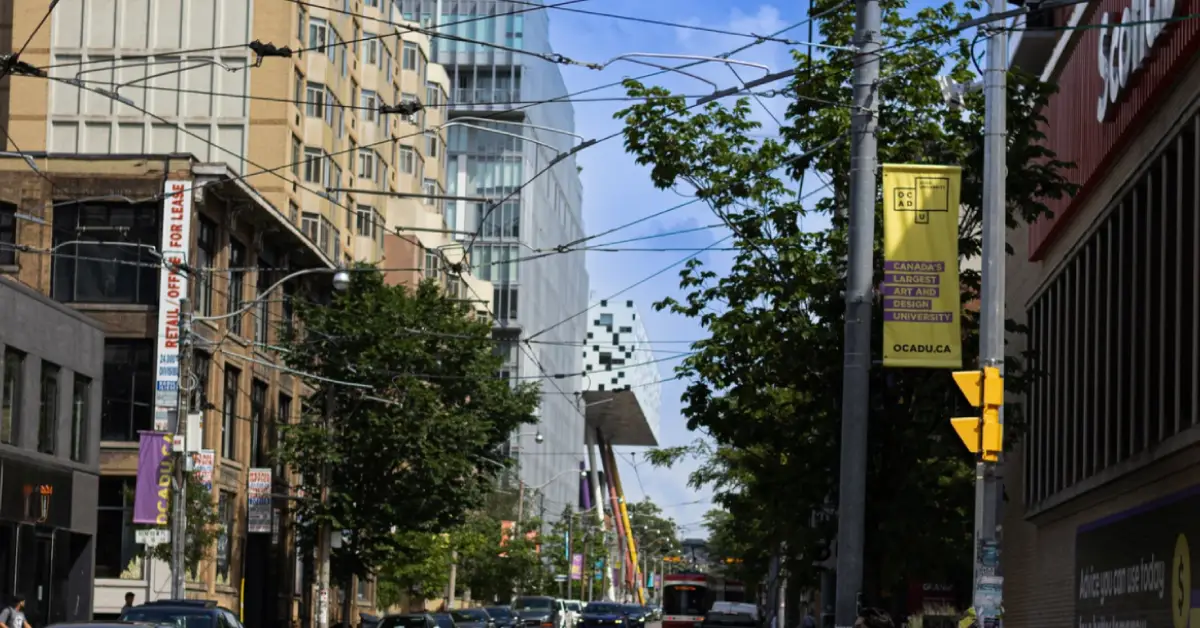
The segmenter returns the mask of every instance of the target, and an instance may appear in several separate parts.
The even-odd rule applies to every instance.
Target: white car
[[[575,628],[582,622],[582,609],[583,605],[582,601],[576,600],[565,600],[564,602],[567,613],[567,625],[571,628]]]

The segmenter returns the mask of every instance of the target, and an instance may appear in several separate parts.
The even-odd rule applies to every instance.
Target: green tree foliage
[[[520,533],[504,535],[501,520],[484,514],[477,514],[470,517],[452,536],[454,546],[459,553],[458,585],[462,590],[469,589],[474,599],[507,601],[515,590],[529,595],[539,593],[544,589],[547,576],[538,547],[542,540],[529,534],[541,529],[541,521],[534,519],[523,523]]]
[[[297,324],[283,334],[284,355],[290,368],[325,378],[308,380],[317,389],[307,400],[302,421],[284,427],[276,456],[301,478],[300,486],[311,499],[298,502],[303,538],[314,539],[317,526],[324,522],[349,533],[333,555],[335,574],[365,576],[407,550],[403,532],[439,532],[462,522],[467,512],[480,506],[508,462],[499,449],[519,425],[533,422],[539,392],[534,385],[513,386],[496,376],[503,359],[494,353],[490,325],[473,317],[462,302],[445,298],[436,283],[427,280],[414,289],[386,285],[380,273],[359,266],[348,289],[325,304],[299,302],[296,308]],[[329,500],[320,502],[322,470],[332,468]],[[328,420],[322,412],[331,389],[336,409]],[[327,383],[327,379],[366,384],[370,389]]]
[[[568,505],[562,512],[558,520],[551,526],[542,546],[542,553],[548,564],[550,574],[569,574],[571,562],[569,556],[576,554],[582,555],[583,560],[582,581],[574,581],[573,588],[578,593],[580,582],[587,582],[586,578],[594,572],[594,567],[589,568],[596,560],[607,557],[604,533],[592,512],[576,512]]]
[[[381,608],[389,608],[406,600],[424,600],[442,595],[448,585],[453,544],[448,536],[426,532],[406,531],[396,533],[396,551],[378,570],[376,577],[376,603]]]
[[[680,271],[683,299],[666,298],[655,306],[699,321],[711,334],[678,369],[690,383],[682,398],[689,429],[706,432],[712,440],[658,453],[654,460],[664,464],[684,455],[698,455],[704,462],[691,481],[713,486],[718,503],[732,515],[738,536],[751,544],[745,564],[765,572],[767,553],[787,542],[790,574],[802,584],[816,584],[815,561],[827,558],[834,522],[814,516],[836,502],[844,320],[844,287],[850,167],[849,145],[851,53],[827,50],[812,59],[796,53],[796,77],[783,92],[792,99],[778,139],[753,139],[760,127],[748,100],[692,108],[665,90],[627,81],[629,96],[655,98],[617,113],[626,122],[625,145],[662,190],[686,182],[732,230],[737,251],[730,274],[721,277],[697,260]],[[963,407],[947,371],[874,368],[871,376],[865,596],[882,604],[881,591],[900,590],[907,577],[949,582],[969,576],[972,492],[971,460],[947,422]],[[949,32],[979,4],[973,1],[906,11],[904,0],[886,0],[882,41],[901,43],[885,48],[878,91],[880,163],[960,164],[964,169],[959,249],[964,258],[979,254],[983,125],[981,95],[968,95],[963,111],[952,110],[941,101],[938,74],[969,82],[971,42]],[[1008,105],[1008,220],[1010,227],[1045,215],[1047,201],[1075,192],[1063,173],[1068,166],[1041,145],[1039,110],[1053,89],[1026,75],[1012,72]],[[825,44],[852,46],[853,6],[843,6],[819,23]],[[797,181],[814,172],[826,178],[828,195],[809,205],[796,193]],[[964,367],[974,365],[978,348],[978,316],[963,311]],[[1020,392],[1030,376],[1024,356],[1010,355],[1006,366],[1009,389]],[[1019,439],[1023,425],[1020,406],[1006,405],[1007,435]],[[873,363],[880,361],[881,303],[875,299]],[[979,273],[963,272],[964,304],[977,293]],[[880,281],[882,226],[877,214],[874,286]],[[835,6],[825,0],[813,12]]]
[[[704,514],[704,525],[708,533],[708,553],[723,574],[733,579],[742,581],[748,589],[752,591],[758,580],[764,575],[753,560],[757,554],[755,546],[743,529],[744,519],[735,518],[730,512],[720,508],[713,508]],[[750,563],[745,562],[747,558],[751,559]]]
[[[209,556],[210,551],[218,538],[224,531],[210,490],[200,483],[197,475],[193,473],[186,484],[186,525],[185,564],[189,573],[196,573],[201,561]],[[171,543],[148,548],[142,545],[139,556],[167,562],[171,561]],[[166,529],[173,530],[174,508],[168,508],[168,523]],[[134,488],[126,490],[126,497],[131,503],[135,496]],[[137,529],[148,529],[162,526],[138,525]]]
[[[649,561],[662,556],[677,553],[680,548],[678,527],[675,521],[665,515],[659,506],[647,498],[639,502],[629,503],[626,506],[631,525],[635,538],[640,559],[643,553]]]

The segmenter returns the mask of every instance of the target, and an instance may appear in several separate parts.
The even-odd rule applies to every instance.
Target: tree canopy
[[[497,376],[503,359],[495,353],[489,323],[476,319],[462,302],[446,298],[436,283],[428,280],[415,288],[387,285],[375,269],[361,265],[352,272],[349,288],[325,303],[301,301],[296,304],[296,325],[283,329],[282,344],[288,367],[306,375],[315,390],[307,399],[301,421],[283,427],[276,455],[299,479],[299,487],[308,498],[297,502],[302,538],[315,539],[315,528],[325,521],[345,533],[343,544],[332,553],[335,574],[365,576],[424,542],[406,533],[436,534],[463,522],[470,511],[479,507],[509,464],[500,447],[520,425],[534,422],[538,388],[530,384],[513,385]],[[327,467],[332,470],[327,503],[315,498],[321,494],[322,471]],[[326,416],[326,401],[332,401],[333,413]]]
[[[836,526],[828,514],[837,501],[847,242],[846,206],[850,181],[849,142],[852,53],[827,50],[811,58],[797,52],[795,77],[782,92],[791,100],[777,138],[758,139],[762,127],[748,98],[696,108],[664,89],[626,81],[629,96],[649,99],[616,114],[625,121],[625,145],[661,190],[686,182],[732,231],[736,250],[728,275],[694,259],[680,273],[681,298],[665,298],[654,307],[697,320],[709,333],[677,370],[689,382],[682,399],[688,428],[710,437],[688,446],[658,451],[652,459],[664,465],[691,454],[704,460],[691,482],[711,486],[725,514],[712,514],[711,529],[722,552],[744,552],[745,569],[765,573],[767,554],[785,546],[788,572],[800,584],[816,585],[816,562],[827,558]],[[973,462],[954,434],[947,419],[960,409],[959,393],[945,370],[880,369],[881,302],[875,299],[871,374],[867,524],[864,592],[868,603],[885,604],[884,591],[902,591],[907,578],[954,582],[970,577]],[[973,43],[951,28],[979,7],[975,1],[908,10],[903,0],[885,0],[882,40],[896,43],[885,48],[877,91],[879,163],[952,164],[964,167],[959,249],[963,259],[980,254],[983,107],[980,94],[968,95],[960,112],[942,102],[938,75],[969,83]],[[1008,110],[1008,222],[1011,227],[1045,215],[1047,200],[1075,192],[1063,173],[1069,167],[1041,145],[1041,108],[1053,88],[1015,70],[1010,75]],[[850,47],[854,10],[819,0],[812,12],[832,11],[819,26],[824,43]],[[973,366],[978,352],[978,318],[967,308],[963,312],[965,367]],[[1027,356],[1007,356],[1008,387],[1019,392],[1030,374],[1024,368]],[[1019,439],[1023,423],[1019,405],[1006,405],[1006,436]],[[963,304],[973,301],[979,286],[978,272],[962,271]],[[823,196],[810,203],[796,188],[813,177],[824,182]],[[882,280],[882,225],[877,213],[874,284]],[[1010,321],[1009,332],[1024,331]]]
[[[678,526],[674,520],[666,516],[661,508],[648,497],[641,501],[628,503],[626,507],[637,544],[639,556],[644,554],[649,560],[678,552],[680,547]]]

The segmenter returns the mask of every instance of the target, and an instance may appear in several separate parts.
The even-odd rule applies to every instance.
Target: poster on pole
[[[188,282],[186,272],[174,266],[161,269],[158,303],[158,316],[154,423],[155,431],[176,432],[178,419],[180,332],[181,300],[188,296]],[[185,264],[188,256],[192,213],[191,180],[169,180],[165,182],[161,246],[162,260],[168,264]]]
[[[272,470],[268,468],[250,468],[248,475],[247,495],[248,499],[248,533],[271,533],[272,511],[271,489],[272,485]]]
[[[136,477],[133,522],[137,524],[164,525],[168,524],[168,516],[173,469],[172,458],[169,454],[172,448],[172,438],[170,434],[159,432],[140,432],[138,461]]]
[[[884,164],[883,170],[884,242],[884,274],[880,292],[883,302],[883,362],[885,367],[962,369],[961,305],[958,257],[958,223],[962,168],[954,166]]]
[[[570,580],[581,580],[583,571],[583,558],[582,554],[574,554],[571,559],[570,572]]]
[[[215,461],[215,450],[203,449],[192,453],[191,452],[193,476],[195,480],[211,493],[213,489],[213,477]]]

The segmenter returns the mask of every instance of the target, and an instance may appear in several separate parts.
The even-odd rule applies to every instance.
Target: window
[[[309,22],[309,30],[308,28],[309,38],[306,47],[314,48],[324,54],[329,40],[329,29],[328,25],[324,20],[313,18]]]
[[[256,302],[256,314],[255,339],[256,343],[265,345],[270,343],[270,301],[267,297]],[[265,295],[267,290],[273,283],[274,274],[268,270],[269,266],[268,262],[260,258],[258,264],[256,287],[256,295]]]
[[[90,401],[91,380],[86,377],[76,374],[74,378],[71,429],[70,459],[79,462],[86,462],[86,455]]]
[[[358,173],[359,177],[370,179],[374,179],[376,166],[375,159],[375,151],[368,149],[360,149],[358,153],[359,169]]]
[[[244,304],[245,281],[246,271],[242,269],[245,265],[247,256],[245,245],[231,237],[229,249],[229,268],[228,301],[227,311],[231,315],[243,308]],[[228,319],[228,326],[231,333],[242,335],[242,313]]]
[[[380,41],[376,38],[363,40],[361,54],[363,63],[376,66],[379,65],[379,51]]]
[[[57,423],[59,404],[59,380],[60,370],[58,366],[43,361],[41,375],[39,405],[39,424],[37,446],[38,452],[53,455],[56,449]]]
[[[420,52],[418,45],[414,42],[404,42],[402,50],[402,69],[414,71],[418,70],[418,61]]]
[[[356,230],[358,235],[368,237],[374,237],[375,226],[375,212],[373,208],[368,206],[358,205],[356,215]]]
[[[435,83],[430,82],[426,82],[425,86],[426,94],[426,106],[431,107],[436,107],[440,105],[439,96],[441,92],[440,86]]]
[[[318,227],[320,218],[319,214],[311,212],[303,212],[301,226],[302,231],[311,241],[316,242],[318,237]]]
[[[429,158],[437,158],[439,154],[439,139],[436,133],[430,132],[425,133],[427,153],[426,153]]]
[[[325,95],[324,120],[330,127],[335,127],[335,112],[340,113],[342,109],[340,103],[334,94],[332,90],[327,87]]]
[[[135,527],[133,523],[133,508],[136,479],[132,476],[101,476],[99,482],[96,538],[104,541],[95,544],[95,578],[139,580],[143,578],[142,561],[138,556],[141,549],[135,541]]]
[[[306,46],[306,31],[307,17],[306,12],[302,7],[298,7],[298,14],[297,35],[299,43],[299,49],[300,51]],[[298,50],[297,55],[301,56]]]
[[[397,169],[407,174],[415,174],[415,152],[411,147],[405,146],[399,146],[399,156]]]
[[[10,203],[0,203],[0,265],[16,265],[16,251],[8,246],[17,244],[16,231],[16,206]]]
[[[356,595],[359,601],[363,601],[367,600],[369,592],[369,580],[361,577],[356,577]]]
[[[24,360],[24,354],[8,347],[4,353],[3,376],[3,387],[0,391],[0,434],[0,442],[8,444],[16,444],[20,424]]]
[[[520,201],[508,201],[489,211],[490,204],[481,203],[476,205],[476,228],[480,230],[480,237],[487,239],[496,239],[508,237],[513,238],[520,236]]]
[[[151,429],[155,396],[154,388],[155,384],[155,347],[153,339],[110,339],[105,342],[105,361],[102,387],[103,397],[101,424],[101,439],[107,441],[134,442],[138,440],[138,432]]]
[[[221,457],[228,459],[235,459],[237,441],[236,437],[237,415],[237,399],[239,391],[239,384],[241,372],[235,368],[226,366],[224,374],[223,402],[222,411]]]
[[[281,306],[282,330],[285,335],[290,336],[293,330],[295,287],[294,282],[288,282],[281,288],[283,296]]]
[[[208,354],[193,350],[190,370],[195,379],[195,386],[191,392],[188,401],[190,412],[203,412],[209,408],[209,393],[210,373],[212,366],[211,358]]]
[[[324,185],[324,175],[325,163],[324,152],[322,149],[313,147],[305,147],[304,152],[305,156],[304,167],[304,181]]]
[[[416,94],[406,93],[402,93],[400,97],[400,104],[418,103],[419,100]],[[418,120],[419,112],[403,116],[404,120],[411,124],[417,124]]]
[[[194,263],[198,270],[194,280],[194,291],[195,313],[201,316],[211,316],[213,305],[213,283],[210,268],[215,266],[217,246],[217,228],[216,223],[200,215],[197,239],[197,257]]]
[[[493,306],[495,315],[498,320],[513,320],[518,318],[518,288],[511,286],[500,286],[494,288],[493,301]]]
[[[309,81],[306,86],[306,93],[305,97],[306,107],[306,114],[308,117],[321,118],[325,118],[327,88],[322,84]]]
[[[606,327],[613,327],[613,315],[610,313],[602,313],[599,317],[600,325]]]
[[[362,107],[362,114],[364,121],[373,122],[377,120],[379,102],[375,91],[369,90],[362,90],[360,98],[360,107]]]
[[[269,453],[266,448],[262,433],[266,426],[266,418],[268,385],[256,379],[252,381],[251,396],[250,439],[250,466],[255,467],[266,467]]]
[[[423,179],[423,185],[424,205],[435,205],[438,199],[435,198],[439,193],[438,185],[436,181],[432,179]]]
[[[301,173],[300,170],[303,160],[303,145],[300,139],[296,136],[292,134],[291,159],[290,170],[295,177],[299,178]]]
[[[218,500],[218,521],[219,531],[216,546],[216,576],[217,584],[228,585],[230,581],[230,575],[232,560],[232,548],[235,520],[234,506],[235,502],[234,496],[230,491],[220,490]]]
[[[299,219],[299,214],[300,214],[298,205],[293,201],[289,200],[288,205],[288,213],[289,219],[292,224],[296,224]]]
[[[56,253],[53,257],[52,294],[57,301],[71,303],[156,304],[158,295],[159,259],[151,252],[159,248],[161,235],[160,231],[161,207],[158,203],[97,202],[59,206],[54,209],[53,240]],[[120,246],[100,243],[120,241]],[[84,244],[73,244],[80,241],[88,242]]]
[[[330,246],[331,236],[335,237],[336,230],[330,221],[323,216],[320,217],[318,236],[316,243],[320,247],[322,251],[328,252]]]

